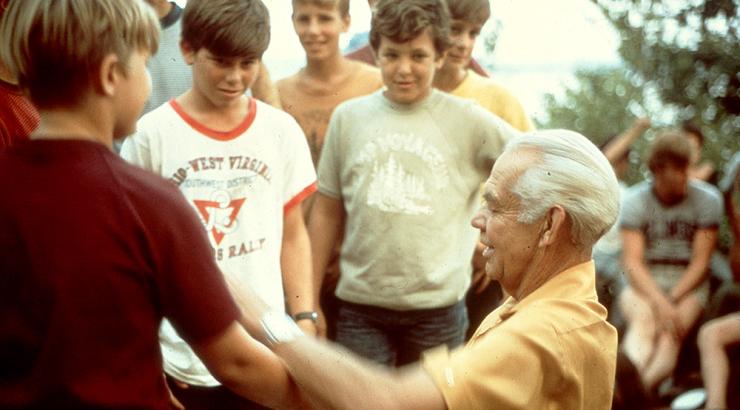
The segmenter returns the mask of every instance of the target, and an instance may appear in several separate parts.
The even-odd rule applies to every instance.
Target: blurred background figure
[[[622,252],[622,241],[619,230],[618,222],[594,245],[593,254],[597,277],[597,291],[600,302],[606,306],[609,311],[609,321],[618,324],[618,310],[612,306],[624,285],[624,271],[620,260]],[[625,179],[630,166],[629,157],[633,145],[651,126],[651,121],[643,116],[634,120],[633,125],[622,133],[607,140],[601,147],[602,151],[611,164],[619,182],[620,192],[620,201],[623,201],[629,187]]]
[[[622,348],[639,372],[645,390],[652,394],[675,368],[682,343],[688,332],[700,318],[709,296],[708,268],[711,255],[715,248],[718,228],[722,217],[722,203],[719,191],[709,184],[688,177],[692,150],[687,139],[678,132],[663,132],[653,141],[648,157],[648,165],[653,179],[640,183],[630,189],[624,201],[620,223],[623,242],[623,264],[629,281],[620,298],[620,304],[627,326]]]

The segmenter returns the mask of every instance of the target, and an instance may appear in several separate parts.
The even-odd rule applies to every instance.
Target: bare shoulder
[[[355,73],[360,76],[367,77],[377,77],[379,80],[381,74],[379,69],[377,67],[358,61],[350,60],[351,64],[350,65],[351,70]]]
[[[354,84],[361,84],[370,91],[380,88],[383,84],[380,70],[376,67],[370,65],[363,62],[355,61],[351,61],[352,78],[354,79]]]

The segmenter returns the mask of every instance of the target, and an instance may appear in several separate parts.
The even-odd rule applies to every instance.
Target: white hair
[[[530,223],[543,216],[553,206],[560,205],[566,212],[572,222],[571,239],[577,244],[587,246],[593,245],[615,222],[619,209],[619,186],[614,172],[608,160],[594,144],[579,133],[567,130],[545,130],[524,134],[513,139],[506,145],[504,152],[511,153],[521,149],[531,149],[540,156],[518,179],[510,191],[520,197],[522,211],[519,216],[519,222]]]

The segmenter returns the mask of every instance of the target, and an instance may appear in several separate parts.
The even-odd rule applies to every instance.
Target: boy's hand
[[[185,408],[182,404],[174,395],[169,387],[166,376],[163,372],[163,377],[166,390],[167,390],[170,402],[170,408],[178,410],[185,410]],[[187,384],[183,383],[182,384],[181,388],[187,388]],[[175,383],[179,383],[176,380]]]

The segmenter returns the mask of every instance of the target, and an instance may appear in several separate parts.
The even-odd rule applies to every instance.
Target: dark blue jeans
[[[447,307],[407,311],[399,311],[366,305],[362,305],[341,301],[338,314],[336,341],[356,353],[373,361],[390,366],[399,366],[418,361],[423,351],[444,344],[451,348],[457,347],[463,343],[468,324],[467,310],[464,299],[454,305]]]

